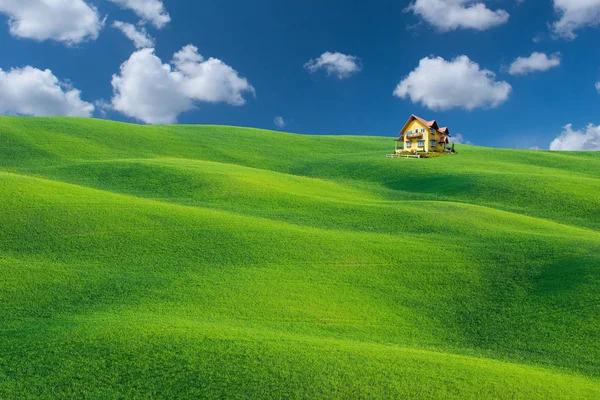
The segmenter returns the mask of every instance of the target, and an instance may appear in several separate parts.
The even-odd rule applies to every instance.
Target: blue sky
[[[590,0],[584,7],[579,0],[438,0],[349,2],[340,0],[256,1],[96,0],[75,0],[65,7],[48,0],[0,0],[0,113],[42,115],[78,114],[134,122],[164,122],[226,124],[274,129],[303,133],[395,136],[411,113],[450,127],[452,134],[461,134],[462,140],[485,146],[547,149],[558,136],[553,148],[600,150],[600,89],[595,88],[600,79],[600,0]],[[148,36],[137,48],[114,24],[116,20],[130,25],[131,30],[145,30]],[[179,61],[171,62],[177,52]]]

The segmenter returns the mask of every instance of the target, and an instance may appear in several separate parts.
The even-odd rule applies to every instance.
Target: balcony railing
[[[413,138],[422,137],[423,135],[423,133],[411,133],[406,135],[407,138]]]

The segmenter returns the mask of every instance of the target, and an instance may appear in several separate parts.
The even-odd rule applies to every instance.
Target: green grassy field
[[[600,154],[496,149],[459,145],[457,155],[421,160],[384,158],[394,146],[393,138],[297,135],[252,129],[215,126],[141,126],[89,119],[0,117],[0,399],[243,398],[504,398],[509,399],[600,398]]]

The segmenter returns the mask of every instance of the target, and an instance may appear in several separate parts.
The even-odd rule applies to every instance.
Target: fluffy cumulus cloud
[[[595,126],[591,124],[588,125],[585,130],[573,130],[571,124],[567,124],[564,128],[563,132],[555,139],[554,139],[550,145],[550,150],[561,151],[600,151],[600,126]]]
[[[88,40],[93,40],[97,38],[103,25],[96,8],[81,0],[0,0],[0,12],[8,15],[10,32],[13,36],[41,41],[52,40],[72,44],[76,44]]]
[[[538,71],[546,71],[552,68],[560,66],[561,61],[561,57],[559,53],[555,53],[549,57],[544,53],[534,52],[528,57],[518,57],[510,66],[508,72],[512,75],[522,75]]]
[[[334,75],[341,79],[349,78],[352,75],[361,71],[360,59],[357,56],[347,55],[337,52],[334,53],[330,52],[324,52],[321,56],[306,63],[304,66],[309,72],[313,73],[323,68],[329,75]]]
[[[112,108],[128,116],[150,124],[176,123],[178,115],[194,108],[195,102],[204,102],[215,103],[222,102],[237,106],[245,104],[244,93],[254,93],[254,88],[232,68],[216,58],[204,59],[198,52],[196,47],[188,45],[174,55],[171,65],[163,63],[154,53],[154,49],[146,48],[133,53],[129,59],[121,65],[120,74],[113,76],[112,83],[114,94],[112,101]]]
[[[131,40],[134,44],[136,48],[154,47],[154,39],[148,35],[146,29],[142,26],[138,27],[132,24],[119,21],[114,21],[113,27],[118,29],[122,31],[125,36]]]
[[[495,80],[495,74],[489,70],[481,69],[479,65],[464,55],[448,61],[440,57],[431,57],[420,60],[418,67],[400,82],[394,91],[394,95],[401,98],[409,98],[415,103],[420,103],[433,110],[447,110],[453,108],[463,108],[469,110],[480,108],[497,107],[508,99],[512,88],[507,82],[499,82]]]
[[[0,69],[0,114],[5,115],[63,116],[75,116],[90,117],[94,111],[94,105],[81,100],[79,90],[71,88],[69,84],[62,82],[49,70],[41,70],[28,66],[23,68],[13,69],[7,72]]]
[[[600,81],[596,83],[595,86],[595,87],[599,94],[600,94]]]
[[[486,30],[503,24],[507,22],[509,18],[509,14],[504,10],[490,10],[482,1],[466,0],[415,0],[407,9],[420,17],[439,31],[445,32],[460,29]]]
[[[170,22],[170,17],[161,0],[109,0],[124,8],[130,9],[133,11],[141,18],[145,21],[152,23],[156,27],[160,29]]]
[[[554,0],[554,8],[560,17],[558,21],[554,22],[553,26],[553,30],[556,35],[569,39],[574,39],[576,36],[575,31],[581,27],[600,25],[600,0]]]
[[[279,116],[277,116],[276,118],[275,116],[274,122],[275,126],[279,127],[277,128],[281,128],[285,127],[286,123],[283,117]]]

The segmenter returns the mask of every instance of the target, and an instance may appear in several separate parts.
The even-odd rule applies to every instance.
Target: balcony
[[[423,137],[424,133],[423,133],[417,132],[419,133],[411,133],[406,135],[407,138],[418,138]]]

